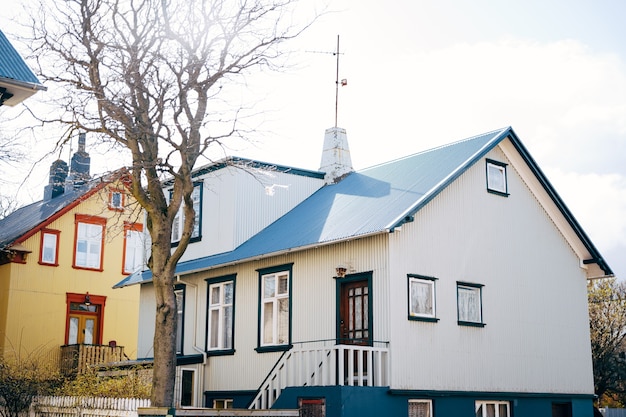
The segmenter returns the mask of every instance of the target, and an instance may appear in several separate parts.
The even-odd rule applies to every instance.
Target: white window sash
[[[275,274],[269,274],[262,277],[263,287],[261,316],[262,345],[281,345],[289,343],[289,272],[280,272]]]
[[[409,278],[410,288],[410,313],[412,316],[416,316],[435,317],[434,289],[434,281],[415,278]]]
[[[43,236],[42,251],[42,263],[51,264],[57,264],[57,242],[58,236],[54,233],[48,233],[44,232]]]
[[[78,222],[78,229],[76,247],[76,265],[81,267],[92,268],[101,268],[101,253],[102,247],[103,225]]]

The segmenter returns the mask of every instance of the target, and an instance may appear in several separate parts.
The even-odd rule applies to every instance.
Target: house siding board
[[[258,342],[258,284],[258,269],[293,263],[292,288],[292,343],[327,340],[332,345],[336,336],[336,282],[334,278],[336,265],[345,264],[349,266],[349,273],[372,272],[373,309],[377,313],[374,322],[373,334],[375,341],[388,341],[389,297],[387,257],[387,235],[380,235],[287,255],[282,255],[240,265],[236,267],[227,267],[181,277],[187,285],[185,313],[185,354],[197,353],[192,346],[194,338],[198,347],[203,348],[206,338],[207,279],[236,274],[234,355],[210,356],[204,372],[204,391],[256,390],[280,356],[281,352],[258,353],[255,349]],[[154,328],[154,292],[152,283],[142,284],[140,315],[138,357],[151,357]],[[195,293],[196,289],[198,293],[197,311],[195,311]]]
[[[218,170],[211,171],[195,180],[203,182],[202,238],[199,242],[191,243],[180,262],[228,252],[233,250],[305,199],[323,185],[323,180],[314,176],[296,175],[281,170],[242,168],[231,166],[225,166]],[[265,187],[273,187],[273,195],[269,195]]]
[[[418,213],[413,223],[405,224],[400,232],[391,235],[391,269],[394,285],[390,298],[404,302],[390,303],[393,317],[407,317],[407,272],[437,277],[436,299],[438,323],[428,323],[402,319],[391,321],[392,389],[413,389],[545,392],[584,394],[594,393],[587,321],[585,273],[578,265],[578,259],[514,169],[507,169],[510,196],[502,197],[486,193],[484,162],[474,165]],[[483,312],[484,328],[464,327],[457,324],[456,281],[483,283]],[[497,147],[488,154],[489,158],[507,162],[505,155]]]
[[[42,355],[55,350],[65,343],[66,310],[66,293],[86,293],[107,296],[103,320],[103,344],[115,339],[119,346],[124,346],[126,354],[131,358],[135,355],[137,343],[137,331],[134,324],[138,319],[137,301],[139,297],[139,287],[113,291],[111,287],[123,277],[121,261],[123,250],[123,220],[117,217],[118,212],[110,211],[106,206],[108,191],[102,189],[102,194],[96,193],[74,205],[60,204],[66,212],[45,226],[50,229],[59,230],[58,266],[39,265],[41,234],[37,231],[21,243],[32,252],[28,256],[26,264],[9,263],[0,266],[1,273],[10,282],[6,300],[6,314],[0,315],[0,321],[4,321],[3,331],[0,335],[0,347],[11,349],[20,347],[26,351],[36,351]],[[108,218],[103,262],[104,272],[73,268],[75,215],[88,213]],[[59,211],[55,209],[49,213],[53,215]],[[41,223],[41,217],[36,224]]]

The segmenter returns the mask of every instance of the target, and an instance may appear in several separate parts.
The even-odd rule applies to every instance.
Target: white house
[[[179,406],[254,408],[304,408],[310,415],[339,417],[368,416],[591,416],[594,392],[586,296],[586,280],[613,273],[511,128],[505,128],[352,173],[344,130],[328,129],[322,166],[332,167],[325,172],[307,171],[235,158],[197,170],[198,231],[177,271],[180,317],[177,391]],[[117,286],[141,284],[141,303],[138,357],[151,358],[155,300],[149,271],[130,276]],[[336,163],[328,162],[328,155],[335,155]]]

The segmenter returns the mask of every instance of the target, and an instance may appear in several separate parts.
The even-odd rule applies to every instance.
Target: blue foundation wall
[[[475,401],[480,400],[509,401],[511,405],[511,417],[552,417],[552,404],[566,404],[571,408],[571,417],[593,417],[593,395],[581,395],[514,393],[483,393],[426,391],[422,392],[395,390],[391,391],[386,387],[361,387],[334,386],[330,387],[296,387],[286,388],[272,407],[278,409],[297,409],[299,399],[324,398],[326,406],[326,417],[353,417],[408,416],[408,399],[430,399],[433,405],[433,417],[475,417]]]

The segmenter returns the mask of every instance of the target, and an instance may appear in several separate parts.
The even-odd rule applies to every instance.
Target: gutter
[[[0,75],[0,82],[2,82],[30,90],[38,90],[45,91],[48,89],[44,85],[30,82],[22,81],[10,78],[2,77]]]

